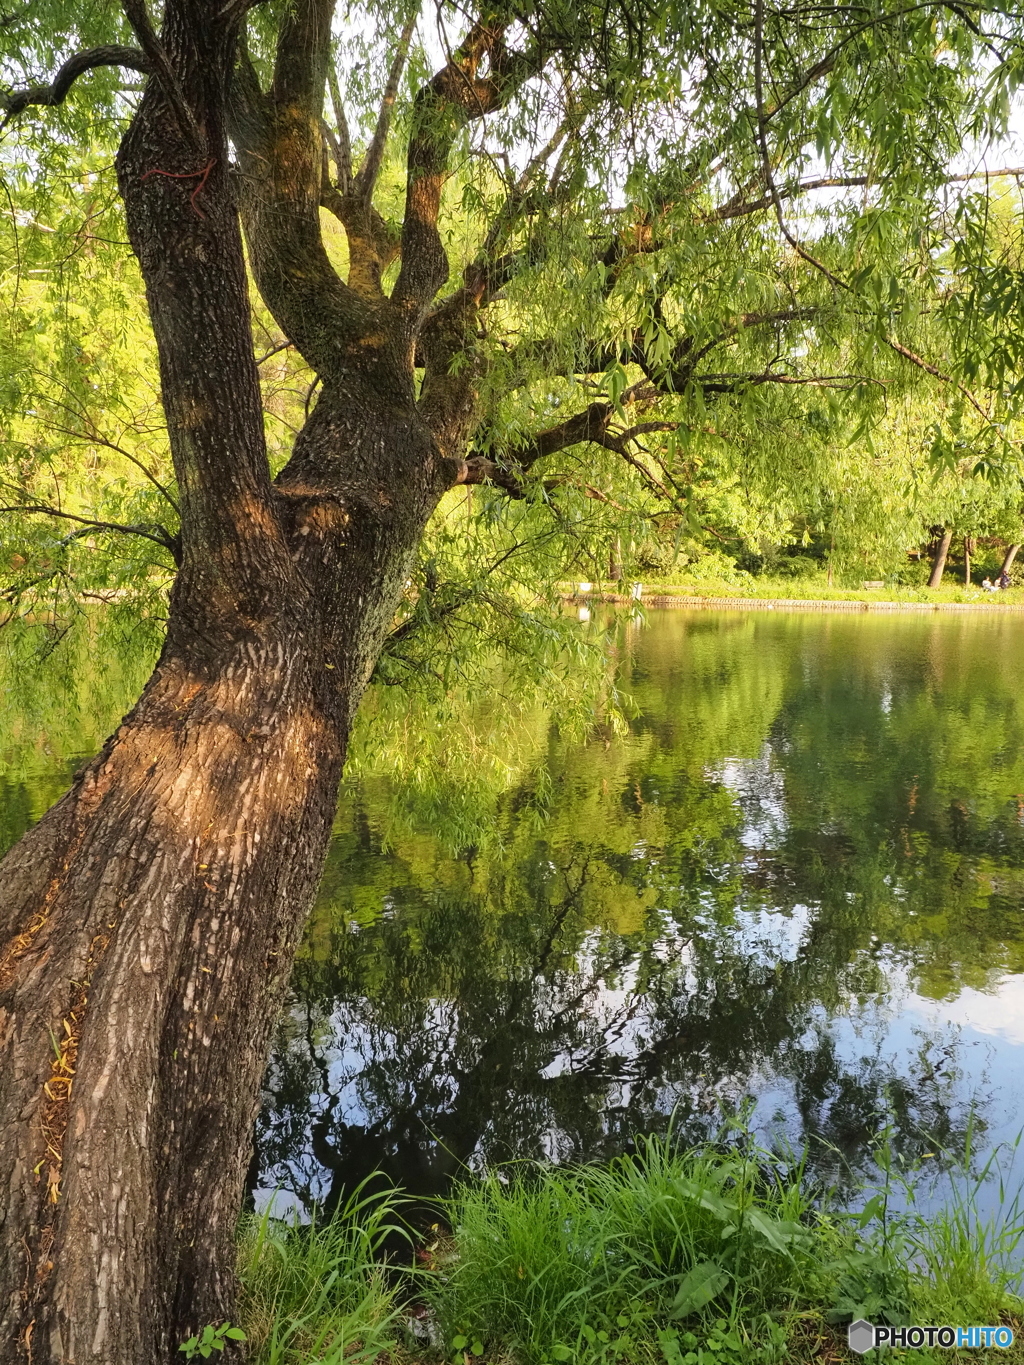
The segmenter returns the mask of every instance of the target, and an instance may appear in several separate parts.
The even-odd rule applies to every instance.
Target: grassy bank
[[[913,1175],[889,1173],[878,1188],[864,1191],[856,1215],[836,1207],[827,1192],[809,1188],[800,1162],[786,1161],[743,1140],[738,1146],[681,1152],[663,1138],[647,1138],[632,1158],[576,1169],[529,1166],[508,1168],[461,1188],[442,1211],[451,1235],[435,1232],[410,1260],[409,1268],[383,1274],[380,1248],[402,1225],[402,1196],[375,1202],[355,1198],[339,1217],[323,1227],[287,1227],[265,1218],[245,1225],[241,1240],[242,1322],[259,1365],[343,1365],[348,1362],[550,1365],[569,1360],[586,1365],[748,1365],[848,1359],[844,1326],[851,1318],[922,1324],[1010,1324],[1018,1336],[1011,1350],[989,1350],[990,1359],[1024,1361],[1024,1306],[1020,1301],[1024,1216],[1019,1198],[1003,1198],[999,1219],[984,1220],[976,1211],[980,1177],[953,1179],[946,1206],[925,1216],[913,1210]],[[891,1351],[892,1360],[956,1360],[956,1351]],[[894,1214],[897,1201],[911,1211]]]

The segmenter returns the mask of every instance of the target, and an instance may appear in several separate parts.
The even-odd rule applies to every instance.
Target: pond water
[[[452,846],[449,823],[381,777],[349,781],[343,791],[326,877],[298,960],[267,1076],[249,1185],[259,1202],[330,1206],[376,1168],[421,1196],[443,1193],[454,1174],[508,1158],[597,1159],[628,1150],[636,1134],[675,1126],[696,1140],[742,1109],[763,1141],[811,1142],[811,1163],[830,1179],[866,1164],[882,1130],[904,1158],[972,1147],[983,1155],[1024,1126],[1024,624],[1015,617],[670,611],[620,631],[618,678],[635,705],[626,735],[602,727],[579,743],[541,725],[533,759],[487,813],[486,828],[472,846]],[[59,794],[75,764],[72,744],[40,738],[26,761],[31,716],[0,741],[0,838],[6,846]]]
[[[1024,1127],[1024,750],[1024,624],[1012,618],[703,612],[661,612],[622,635],[620,679],[637,708],[626,737],[602,731],[575,745],[551,735],[531,773],[501,798],[486,841],[454,851],[425,819],[396,821],[389,783],[352,784],[344,793],[325,882],[302,949],[266,1082],[252,1185],[302,1206],[335,1201],[376,1167],[420,1195],[443,1193],[454,1173],[513,1157],[590,1160],[626,1151],[635,1135],[674,1125],[698,1139],[742,1107],[764,1141],[812,1142],[812,1164],[831,1180],[866,1163],[883,1127],[903,1158],[974,1148],[983,1154]]]

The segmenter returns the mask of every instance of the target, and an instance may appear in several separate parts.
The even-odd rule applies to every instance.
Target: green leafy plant
[[[476,1356],[482,1356],[484,1352],[484,1344],[478,1339],[471,1340],[466,1335],[458,1334],[451,1341],[453,1361],[460,1365],[466,1353]]]
[[[246,1332],[228,1322],[216,1326],[208,1324],[201,1331],[184,1342],[178,1348],[185,1356],[186,1360],[191,1360],[198,1356],[205,1359],[211,1357],[214,1351],[224,1351],[228,1341],[246,1342]]]
[[[570,1358],[593,1365],[696,1350],[713,1353],[692,1358],[774,1359],[786,1332],[769,1315],[783,1315],[820,1293],[821,1252],[839,1232],[839,1225],[816,1209],[796,1166],[757,1146],[741,1127],[726,1129],[721,1150],[680,1151],[670,1137],[644,1138],[635,1157],[570,1171],[522,1166],[462,1189],[449,1207],[460,1257],[428,1291],[446,1336],[457,1322],[462,1337],[469,1322],[478,1339],[498,1341],[531,1364],[550,1365]],[[750,1322],[771,1324],[752,1336]]]
[[[639,1139],[637,1154],[603,1165],[568,1169],[522,1163],[463,1186],[447,1206],[458,1254],[425,1280],[425,1293],[454,1358],[485,1344],[528,1365],[604,1365],[660,1359],[666,1365],[766,1365],[803,1356],[805,1342],[828,1340],[840,1324],[858,1316],[885,1322],[995,1320],[1020,1308],[1011,1285],[1024,1233],[1019,1204],[1006,1192],[1007,1225],[985,1227],[973,1214],[965,1194],[954,1198],[947,1210],[924,1218],[913,1208],[915,1181],[922,1178],[921,1162],[899,1163],[884,1129],[875,1154],[884,1178],[853,1214],[835,1192],[813,1187],[800,1156],[769,1151],[755,1141],[742,1118],[727,1120],[714,1144],[684,1151],[670,1135]]]

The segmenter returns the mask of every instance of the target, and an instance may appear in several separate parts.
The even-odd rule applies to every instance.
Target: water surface
[[[1012,617],[675,611],[652,614],[647,626],[622,626],[617,645],[619,680],[636,705],[627,735],[599,725],[585,742],[570,742],[540,719],[531,763],[481,816],[471,844],[451,830],[472,827],[380,776],[346,782],[321,894],[304,939],[265,1084],[251,1187],[301,1207],[333,1202],[376,1167],[419,1194],[443,1193],[454,1173],[516,1156],[588,1161],[627,1151],[635,1135],[675,1125],[697,1139],[744,1105],[765,1141],[812,1142],[813,1162],[830,1179],[867,1162],[882,1130],[906,1159],[971,1143],[983,1154],[1024,1126],[1024,799],[1024,628]],[[9,690],[0,741],[0,839],[6,846],[64,789],[80,752],[91,752],[117,712],[48,695],[21,709]]]
[[[293,979],[293,997],[278,1034],[258,1129],[256,1184],[303,1204],[333,1200],[374,1167],[423,1195],[443,1191],[454,1172],[518,1156],[587,1161],[627,1150],[634,1135],[675,1124],[696,1139],[746,1103],[765,1141],[813,1142],[814,1162],[831,1179],[865,1162],[884,1127],[905,1159],[971,1144],[984,1153],[1024,1124],[1017,1094],[1024,1068],[1024,632],[1014,618],[657,612],[645,628],[623,628],[620,676],[638,709],[625,738],[600,729],[585,744],[562,743],[554,731],[531,773],[503,796],[482,844],[453,850],[428,819],[395,820],[400,793],[388,782],[351,783],[344,793],[327,874]]]

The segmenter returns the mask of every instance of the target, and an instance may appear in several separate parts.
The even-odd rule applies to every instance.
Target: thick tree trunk
[[[974,547],[974,541],[971,537],[965,536],[963,541],[964,551],[964,580],[965,586],[970,586],[971,580],[971,558]]]
[[[0,1231],[3,1361],[169,1361],[187,1328],[230,1317],[232,1249],[246,1151],[268,1038],[301,924],[316,887],[334,809],[342,758],[341,738],[312,671],[302,630],[236,641],[203,676],[168,650],[141,700],[100,755],[0,871],[4,947],[0,975],[0,1167],[5,1215]]]
[[[235,1230],[268,1040],[302,926],[321,874],[351,719],[392,621],[418,535],[458,466],[441,457],[413,402],[412,343],[396,312],[369,316],[373,335],[334,348],[324,366],[322,395],[276,488],[269,483],[241,244],[220,120],[235,36],[197,0],[168,5],[163,41],[182,78],[182,99],[198,125],[191,132],[162,85],[151,81],[119,156],[119,178],[158,342],[162,389],[182,506],[182,558],[162,658],[139,703],[69,792],[0,864],[0,1365],[166,1365],[192,1331],[232,1316]]]
[[[1004,574],[1009,574],[1018,552],[1020,548],[1020,544],[1010,544],[1007,549],[1003,559],[1000,571],[1000,576]]]
[[[0,1360],[138,1365],[171,1360],[180,1341],[201,1325],[232,1317],[233,1239],[268,1040],[298,938],[322,870],[351,714],[390,621],[408,562],[409,540],[376,523],[348,543],[348,557],[321,578],[322,598],[288,597],[268,621],[183,652],[174,640],[198,635],[177,604],[169,644],[140,702],[66,795],[0,866]],[[321,537],[298,527],[295,552],[323,559]]]
[[[932,567],[927,586],[931,588],[937,588],[941,583],[948,553],[951,545],[953,533],[951,529],[946,529],[943,534],[933,557]]]

